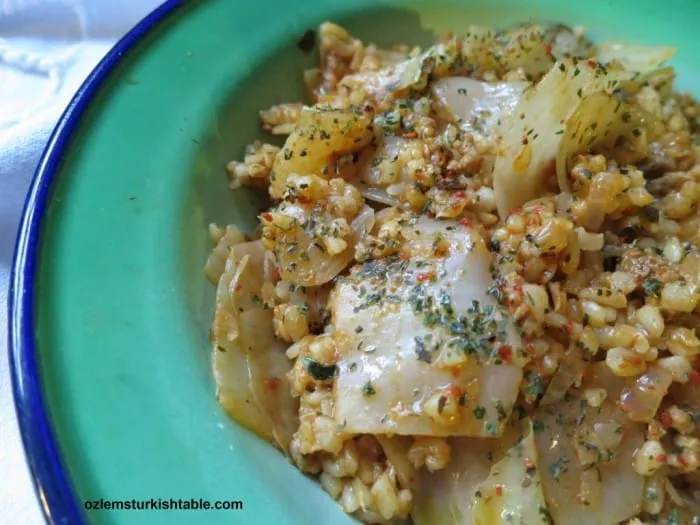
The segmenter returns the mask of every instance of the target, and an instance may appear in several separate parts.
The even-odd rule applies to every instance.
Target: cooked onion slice
[[[462,53],[463,62],[477,73],[482,73],[490,70],[501,74],[521,68],[527,77],[536,79],[550,69],[554,60],[576,57],[583,58],[590,56],[592,47],[582,34],[562,25],[542,26],[531,25],[515,28],[502,32],[496,32],[477,26],[470,26],[463,40]]]
[[[477,233],[454,222],[420,219],[407,221],[400,232],[404,240],[402,259],[373,261],[357,267],[336,286],[329,304],[340,358],[335,386],[335,418],[347,432],[412,435],[465,435],[491,437],[500,435],[514,403],[522,373],[518,352],[520,342],[512,321],[487,293],[491,277],[489,273],[490,257],[483,241]],[[478,335],[469,326],[480,326]]]
[[[415,470],[408,458],[408,450],[410,449],[412,441],[411,437],[399,436],[388,437],[383,435],[376,435],[375,437],[381,446],[388,461],[396,469],[397,478],[403,488],[408,488],[414,485],[415,479]]]
[[[601,62],[605,63],[616,62],[622,66],[626,70],[641,73],[646,73],[656,69],[668,60],[672,58],[676,50],[672,47],[654,47],[610,41],[601,44],[598,48],[596,58]]]
[[[414,506],[411,516],[415,525],[470,525],[484,522],[475,520],[489,514],[489,510],[496,510],[501,504],[515,516],[533,501],[538,501],[537,506],[542,505],[542,510],[535,508],[541,518],[547,515],[546,505],[528,490],[538,488],[538,471],[544,468],[536,459],[537,453],[532,444],[533,435],[529,428],[529,420],[509,423],[505,433],[498,439],[451,438],[448,442],[451,449],[451,461],[445,468],[432,473],[424,470],[419,473],[417,482],[414,487]],[[475,496],[480,486],[492,496],[480,503]],[[502,485],[502,494],[498,496],[498,485]],[[507,519],[508,513],[501,513],[501,519]],[[531,523],[547,523],[535,520]],[[522,523],[516,520],[508,523]],[[524,485],[523,480],[530,478]]]
[[[534,416],[536,446],[540,456],[541,474],[548,508],[555,523],[565,523],[569,525],[615,525],[637,515],[641,509],[645,479],[632,468],[632,459],[636,450],[644,440],[644,426],[631,422],[609,399],[599,408],[589,407],[581,396],[572,395],[559,403],[541,408]],[[592,469],[596,475],[583,474]],[[598,386],[597,382],[585,386]]]
[[[204,267],[204,273],[215,286],[221,277],[225,270],[225,266],[232,248],[236,245],[245,242],[245,237],[235,225],[228,225],[226,229],[209,256]]]
[[[569,119],[579,108],[583,99],[595,93],[611,93],[625,80],[629,79],[630,74],[618,71],[609,71],[590,62],[565,60],[556,63],[537,85],[527,90],[509,118],[503,119],[501,125],[501,142],[494,166],[494,188],[499,214],[503,217],[512,209],[538,196],[543,191],[543,176],[550,172],[550,167],[559,153]],[[586,123],[593,124],[590,118]],[[606,124],[611,125],[609,119]]]
[[[336,255],[330,255],[313,239],[305,232],[299,220],[293,223],[288,230],[280,233],[276,239],[275,253],[280,265],[280,272],[283,279],[296,285],[309,286],[319,286],[328,282],[342,272],[353,259],[355,246],[371,229],[374,223],[374,212],[371,207],[365,206],[350,224],[351,233],[344,239],[347,243],[347,248]]]
[[[340,87],[350,91],[363,91],[371,96],[374,101],[380,105],[425,90],[432,74],[435,78],[449,73],[450,67],[458,57],[459,51],[456,38],[430,47],[420,54],[376,71],[361,72],[345,76],[340,82]]]
[[[275,199],[281,199],[284,193],[286,180],[290,174],[323,176],[328,179],[330,171],[327,169],[337,157],[359,151],[369,144],[374,136],[374,128],[370,116],[350,110],[327,109],[315,107],[303,109],[294,130],[286,140],[284,146],[276,156],[273,166],[274,176],[270,177],[270,196]]]
[[[631,420],[639,422],[650,422],[654,417],[658,409],[672,382],[672,377],[670,373],[663,369],[658,367],[650,367],[647,372],[634,380],[629,380],[627,385],[623,390],[620,396],[620,406],[626,413]]]
[[[491,83],[478,81],[467,77],[448,77],[437,81],[432,84],[433,97],[436,103],[438,114],[441,118],[449,122],[458,123],[466,130],[479,132],[487,137],[493,134],[497,128],[499,120],[511,112],[518,102],[528,83],[523,81],[497,82]]]
[[[274,337],[272,326],[272,311],[264,308],[259,299],[265,272],[265,254],[261,240],[237,245],[232,250],[217,289],[216,311],[211,333],[213,346],[212,360],[218,400],[234,419],[267,440],[286,451],[293,433],[298,426],[298,402],[292,398],[286,375],[291,366],[284,353],[286,346]]]
[[[546,509],[540,472],[541,468],[536,449],[532,427],[529,422],[525,437],[509,450],[504,458],[493,466],[487,479],[477,487],[473,496],[472,521],[473,525],[507,525],[513,523],[547,523],[543,515]]]
[[[659,133],[657,121],[639,107],[624,102],[614,95],[601,91],[581,99],[576,109],[566,123],[564,134],[556,158],[557,180],[562,191],[571,191],[568,176],[569,160],[578,153],[593,151],[604,154],[610,159],[615,159],[622,165],[634,164],[648,156],[648,142]],[[602,219],[605,213],[601,210],[589,213]]]
[[[500,440],[491,440],[468,438],[453,438],[449,442],[452,451],[450,463],[444,469],[431,473],[425,470],[421,472],[414,490],[414,504],[411,516],[415,525],[472,525],[472,498],[477,486],[487,478],[493,465],[503,457],[505,450]]]
[[[584,368],[584,364],[579,355],[572,355],[566,356],[562,359],[547,388],[544,395],[540,401],[540,405],[546,405],[555,403],[563,399],[566,394],[574,384],[580,384]]]

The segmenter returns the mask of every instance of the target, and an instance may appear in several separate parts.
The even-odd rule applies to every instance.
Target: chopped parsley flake
[[[353,311],[356,313],[360,311],[368,308],[381,302],[384,296],[384,290],[380,290],[380,292],[375,293],[367,294],[361,304],[353,308]]]
[[[493,405],[497,412],[499,421],[503,421],[503,420],[507,419],[507,413],[502,403],[499,399],[493,399],[492,401]]]
[[[443,326],[456,338],[450,343],[468,354],[484,358],[488,361],[497,358],[499,343],[507,338],[507,316],[502,314],[501,308],[490,304],[482,304],[478,301],[473,301],[472,306],[468,308],[464,315],[459,316],[455,313],[449,294],[444,290],[440,290],[436,297],[429,293],[430,289],[419,279],[419,283],[414,286],[409,295],[408,302],[416,315],[422,315],[424,324],[428,327]]]
[[[504,296],[503,292],[498,284],[495,284],[489,288],[486,293],[494,298],[499,304],[503,304],[504,300]]]
[[[568,465],[569,461],[568,458],[561,457],[549,465],[549,474],[553,477],[557,482],[561,476],[568,471]]]
[[[654,296],[658,297],[660,291],[662,286],[662,282],[657,279],[652,277],[650,277],[643,281],[641,286],[644,291],[646,295]]]
[[[308,357],[302,357],[302,365],[313,378],[317,380],[325,380],[334,376],[337,371],[337,367],[335,364],[331,365],[324,365]]]
[[[659,497],[658,491],[656,488],[652,487],[647,487],[646,491],[645,492],[645,499],[648,501],[654,501],[658,499]]]
[[[674,508],[669,514],[667,521],[667,525],[679,525],[678,517],[677,513],[677,509]]]
[[[429,364],[432,362],[432,356],[430,352],[426,348],[424,341],[420,337],[416,336],[414,339],[416,347],[415,348],[418,360],[422,361]]]
[[[488,436],[494,436],[496,435],[498,426],[496,422],[491,421],[487,421],[485,425],[485,429]]]
[[[535,401],[538,397],[544,393],[544,386],[542,378],[535,370],[527,370],[524,375],[525,381],[525,392],[526,399],[530,402]]]
[[[538,511],[542,519],[542,522],[549,525],[553,524],[553,520],[549,511],[545,506],[539,505],[538,506]]]
[[[659,208],[650,205],[643,207],[640,211],[641,215],[648,221],[653,223],[657,223],[660,218],[660,213]]]
[[[533,433],[538,434],[544,431],[544,425],[541,421],[537,420],[533,420]]]
[[[444,396],[440,396],[438,400],[438,404],[437,408],[438,414],[442,414],[442,413],[447,402],[447,397],[443,395]]]

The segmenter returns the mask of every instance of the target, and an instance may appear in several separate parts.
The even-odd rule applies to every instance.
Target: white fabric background
[[[26,192],[45,143],[54,125],[73,94],[93,67],[117,39],[160,2],[156,0],[0,0],[0,523],[11,525],[37,525],[43,522],[27,469],[14,410],[7,359],[7,286],[16,232]]]

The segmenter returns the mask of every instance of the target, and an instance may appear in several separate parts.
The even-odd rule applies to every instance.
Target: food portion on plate
[[[458,35],[447,34],[428,50],[401,45],[387,50],[362,42],[334,23],[319,27],[320,66],[304,73],[310,100],[280,104],[260,113],[264,130],[286,138],[282,147],[256,142],[247,147],[244,159],[228,164],[232,188],[247,185],[269,192],[271,207],[260,215],[261,229],[251,238],[232,226],[210,228],[216,245],[204,271],[217,286],[215,315],[211,333],[218,400],[233,418],[282,450],[301,471],[313,475],[346,512],[366,523],[463,524],[700,524],[700,343],[696,331],[700,317],[700,107],[693,98],[673,91],[674,69],[663,65],[674,50],[617,43],[592,44],[581,30],[559,25],[523,26],[499,32],[475,26]]]

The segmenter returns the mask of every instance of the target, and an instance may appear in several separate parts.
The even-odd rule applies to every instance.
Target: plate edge
[[[82,505],[78,500],[61,454],[44,400],[36,351],[34,294],[43,222],[54,180],[65,151],[91,102],[112,71],[132,49],[144,37],[168,16],[187,4],[189,0],[167,0],[142,19],[116,43],[91,72],[75,94],[59,119],[43,151],[31,182],[29,191],[24,204],[16,241],[8,292],[8,353],[15,410],[17,417],[22,441],[36,495],[47,524],[86,524]]]

